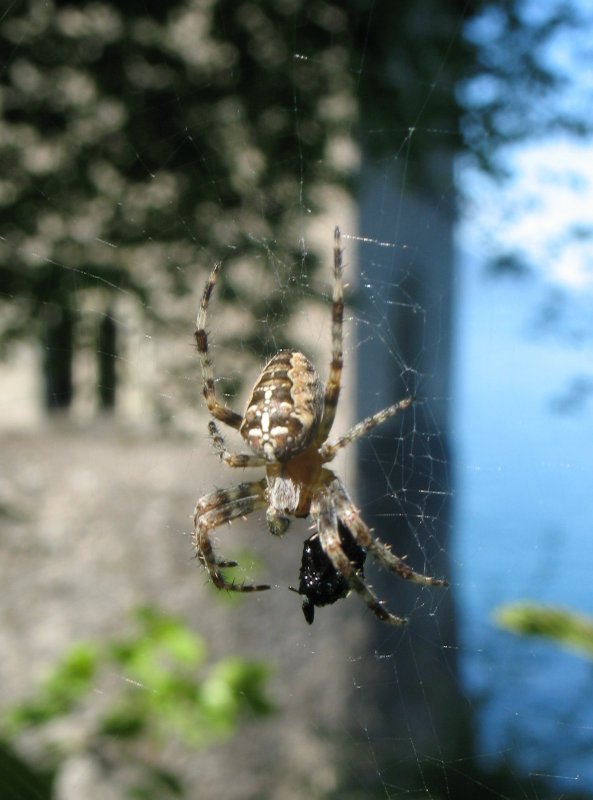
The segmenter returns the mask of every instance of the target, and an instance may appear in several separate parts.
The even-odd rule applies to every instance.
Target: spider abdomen
[[[281,351],[271,358],[263,369],[253,389],[240,429],[241,435],[255,453],[272,462],[285,462],[307,447],[317,432],[323,413],[323,387],[315,368],[306,356],[299,351]]]

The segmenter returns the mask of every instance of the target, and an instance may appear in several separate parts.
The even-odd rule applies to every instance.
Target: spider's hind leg
[[[227,450],[224,438],[218,429],[214,421],[210,420],[208,427],[210,436],[215,449],[220,458],[228,467],[233,468],[262,467],[266,464],[265,459],[252,453],[233,453]]]
[[[207,312],[211,296],[215,286],[220,266],[219,262],[213,269],[206,284],[202,297],[196,321],[195,338],[201,365],[203,381],[203,393],[209,412],[218,420],[238,430],[242,422],[242,416],[238,414],[219,402],[216,393],[213,364],[209,353],[208,334],[206,328]]]
[[[324,392],[324,410],[323,415],[316,438],[316,446],[321,445],[327,438],[334,422],[340,394],[343,363],[343,317],[344,313],[343,272],[343,266],[340,229],[336,227],[334,233],[334,249],[332,313],[331,346],[331,359],[329,373]]]
[[[398,402],[385,408],[366,418],[352,427],[352,428],[336,440],[324,442],[320,449],[321,460],[326,463],[334,459],[338,451],[360,438],[398,413],[405,410],[411,406],[414,401],[413,396],[409,396]]]

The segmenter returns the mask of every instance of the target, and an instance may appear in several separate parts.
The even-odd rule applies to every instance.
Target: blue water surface
[[[485,278],[468,264],[463,274],[458,305],[457,364],[454,394],[455,506],[454,563],[461,607],[462,665],[467,688],[478,711],[482,749],[490,759],[516,763],[519,770],[551,777],[560,790],[593,790],[593,662],[539,639],[518,637],[496,628],[492,612],[504,603],[525,600],[573,609],[593,616],[593,408],[586,402],[563,414],[555,401],[566,392],[572,380],[585,374],[593,364],[588,343],[572,346],[532,325],[541,300],[530,281]]]

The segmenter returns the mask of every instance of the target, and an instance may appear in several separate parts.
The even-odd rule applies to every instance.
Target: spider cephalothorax
[[[328,379],[324,387],[313,364],[300,352],[289,350],[279,352],[268,361],[255,384],[243,417],[218,402],[206,330],[207,309],[220,266],[215,266],[205,288],[197,320],[195,336],[201,360],[206,403],[213,417],[238,431],[252,452],[239,454],[229,452],[214,421],[209,424],[210,435],[221,458],[230,468],[265,467],[265,477],[206,495],[198,501],[194,515],[194,539],[199,557],[217,588],[243,592],[270,589],[268,585],[239,584],[225,579],[221,569],[236,566],[236,562],[220,559],[214,554],[209,533],[224,523],[265,507],[267,524],[271,534],[282,535],[287,529],[291,517],[312,517],[315,533],[305,541],[298,592],[305,597],[303,608],[307,622],[312,623],[315,607],[333,603],[354,589],[381,620],[398,626],[406,620],[390,613],[365,584],[363,574],[365,552],[370,552],[382,566],[408,580],[425,585],[446,585],[444,581],[415,572],[372,533],[362,520],[339,478],[324,465],[332,461],[338,451],[413,403],[410,396],[360,422],[339,438],[328,441],[339,398],[343,357],[342,350],[343,300],[340,232],[336,227],[334,241],[334,282],[332,312],[332,354]]]

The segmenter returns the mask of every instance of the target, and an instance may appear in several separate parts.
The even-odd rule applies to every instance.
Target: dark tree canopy
[[[75,316],[80,292],[103,292],[107,297],[130,292],[145,314],[158,318],[164,314],[161,298],[187,292],[187,266],[208,266],[217,260],[261,258],[266,240],[274,241],[274,254],[303,278],[316,264],[300,241],[307,218],[319,208],[327,187],[354,187],[355,160],[335,157],[339,141],[364,147],[380,157],[397,158],[414,130],[414,149],[405,152],[408,180],[437,189],[440,177],[430,154],[436,149],[461,147],[460,110],[465,107],[464,135],[479,163],[490,170],[496,145],[533,134],[535,117],[540,131],[553,120],[545,101],[564,78],[546,63],[546,47],[557,32],[578,23],[578,13],[560,2],[552,13],[528,14],[528,5],[504,0],[492,3],[393,2],[300,0],[139,2],[106,0],[73,4],[62,0],[19,0],[0,17],[0,165],[0,299],[8,302],[0,340],[36,334],[55,304]],[[236,296],[222,278],[221,302],[242,301],[256,319],[273,316],[280,325],[289,310],[264,291],[260,300]],[[575,111],[562,123],[575,132],[591,126]],[[249,346],[262,347],[254,333]]]
[[[15,304],[5,334],[22,335],[50,301],[69,308],[74,294],[86,290],[136,293],[148,313],[159,315],[158,295],[186,291],[183,267],[254,252],[254,239],[276,238],[286,249],[279,254],[289,262],[307,260],[297,248],[294,227],[307,209],[315,211],[322,186],[343,184],[350,175],[327,155],[330,142],[352,125],[352,111],[347,102],[335,102],[350,91],[352,77],[348,70],[347,17],[337,4],[306,2],[128,3],[100,2],[80,4],[30,1],[17,4],[0,22],[1,101],[0,160],[3,166],[0,277],[3,298]]]

